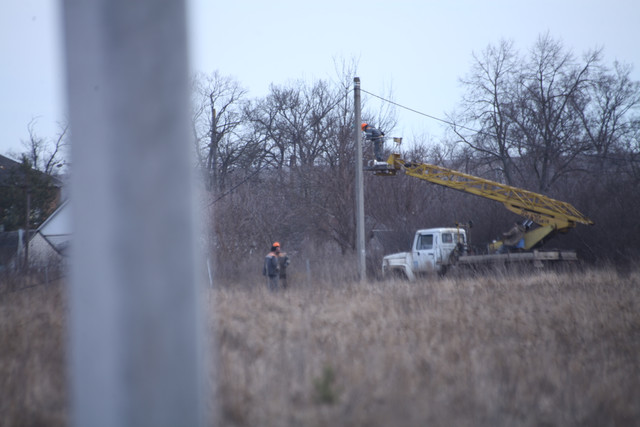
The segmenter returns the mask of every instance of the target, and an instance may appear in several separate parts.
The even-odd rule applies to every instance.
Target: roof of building
[[[0,186],[12,186],[16,185],[16,175],[20,181],[22,173],[20,170],[21,163],[8,157],[0,155]],[[56,187],[62,187],[62,182],[58,178],[51,176],[50,184]],[[36,172],[43,173],[38,171]]]
[[[20,166],[20,163],[14,160],[4,156],[0,155],[0,183],[5,181],[9,175],[11,170]]]

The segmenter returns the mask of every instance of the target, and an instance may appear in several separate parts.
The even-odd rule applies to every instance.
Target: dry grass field
[[[23,279],[5,277],[0,277],[0,426],[50,426],[54,427],[67,425],[67,418],[68,397],[66,391],[65,349],[66,341],[65,326],[66,295],[61,281],[49,283],[37,279],[24,283]]]
[[[516,277],[505,275],[469,279],[443,278],[412,284],[404,282],[378,282],[367,284],[340,284],[319,283],[271,294],[261,284],[229,286],[210,292],[211,331],[217,347],[217,411],[215,425],[228,426],[505,426],[640,425],[640,271],[620,273],[612,269],[564,273],[546,273]],[[53,283],[20,290],[0,285],[0,422],[2,426],[62,426],[68,419],[64,360],[65,284]]]

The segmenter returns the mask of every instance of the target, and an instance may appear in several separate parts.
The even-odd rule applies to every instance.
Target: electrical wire
[[[461,125],[456,124],[450,121],[433,116],[414,109],[390,100],[362,89],[361,91],[379,99],[383,101],[394,105],[401,108],[437,121],[444,123],[450,126],[455,127],[473,132],[480,134],[483,134],[487,136],[495,137],[496,135],[474,129]]]
[[[412,112],[426,117],[434,120],[442,122],[446,124],[453,125],[451,122],[422,112],[406,106],[390,100],[365,90],[361,88],[361,92],[365,93],[379,99],[383,101]],[[467,130],[472,130],[471,128]]]
[[[462,129],[493,138],[497,138],[496,134],[475,129],[454,123],[450,121],[433,116],[398,103],[362,89],[361,90],[362,92],[398,107],[437,121],[444,123],[450,126]],[[591,155],[600,158],[615,161],[638,162],[640,161],[640,159],[634,159],[614,157],[609,155],[603,156]],[[516,144],[519,142],[509,138],[504,138],[504,141]]]

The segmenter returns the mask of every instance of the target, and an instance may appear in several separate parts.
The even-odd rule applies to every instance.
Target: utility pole
[[[366,262],[365,251],[364,228],[364,200],[363,177],[363,167],[362,160],[363,156],[361,132],[361,104],[360,81],[359,77],[354,77],[354,98],[355,122],[354,126],[356,146],[356,233],[356,250],[358,258],[358,267],[360,282],[364,282],[366,278]]]
[[[26,208],[25,231],[25,243],[24,250],[25,248],[24,259],[24,272],[28,271],[30,267],[29,264],[29,249],[30,225],[31,195],[30,178],[26,172],[25,176],[26,184]]]

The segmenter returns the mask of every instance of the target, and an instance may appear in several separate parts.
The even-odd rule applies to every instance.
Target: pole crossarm
[[[416,177],[433,183],[493,200],[503,203],[507,209],[524,217],[540,225],[552,225],[559,230],[575,227],[576,223],[590,225],[594,222],[585,216],[569,203],[556,200],[541,194],[492,181],[442,167],[423,163],[406,162],[397,154],[392,154],[387,161],[396,170],[403,169],[406,175]]]

